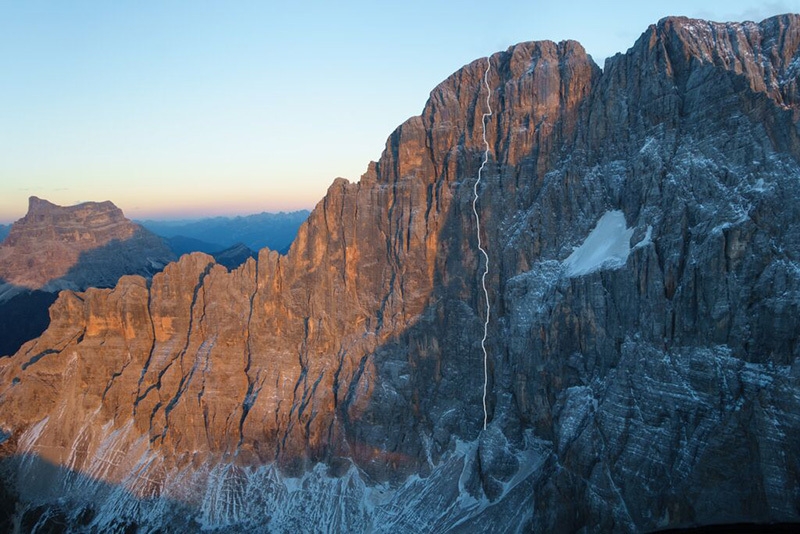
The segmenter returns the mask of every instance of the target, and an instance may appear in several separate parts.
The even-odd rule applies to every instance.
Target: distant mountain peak
[[[173,248],[177,255],[193,250],[209,252],[217,252],[240,243],[252,250],[257,251],[265,247],[285,254],[297,234],[299,228],[309,215],[308,210],[298,210],[293,212],[263,213],[232,217],[214,217],[188,221],[169,221],[147,220],[139,221],[143,226],[156,234],[168,239],[177,247]],[[205,247],[192,247],[187,239],[219,244],[220,248],[212,249]],[[199,241],[196,245],[202,245]]]
[[[27,214],[13,224],[6,239],[0,246],[0,277],[5,283],[23,288],[52,290],[64,288],[81,289],[96,285],[113,285],[119,276],[133,272],[144,274],[152,271],[152,259],[162,266],[173,257],[164,243],[157,237],[126,218],[121,210],[110,201],[86,202],[71,206],[61,206],[36,196],[30,196]],[[104,257],[103,247],[109,247],[117,257]],[[83,262],[91,272],[79,266]],[[122,261],[126,266],[114,265]],[[140,254],[141,260],[132,259]]]
[[[118,212],[123,218],[122,210],[109,200],[103,201],[88,201],[79,203],[69,206],[61,206],[42,198],[35,196],[29,196],[28,211],[27,215],[43,213],[52,213],[54,214],[88,212]]]
[[[42,199],[36,196],[29,196],[29,202],[28,213],[36,212],[46,210],[57,207],[56,205],[48,201],[49,200]]]

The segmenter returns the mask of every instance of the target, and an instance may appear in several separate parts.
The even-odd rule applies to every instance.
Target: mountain
[[[170,248],[177,257],[193,252],[204,252],[209,254],[227,248],[219,243],[211,243],[197,239],[176,235],[176,236],[164,238]]]
[[[203,252],[212,255],[217,263],[221,264],[230,269],[235,268],[245,262],[247,258],[257,258],[257,253],[241,243],[237,243],[230,247],[226,248],[218,244],[209,243],[199,240],[182,236],[175,236],[165,239],[170,248],[176,256],[180,256],[194,252]]]
[[[6,485],[19,501],[17,520],[82,524],[87,529],[259,532],[640,532],[714,524],[800,522],[800,139],[800,15],[783,15],[759,23],[718,23],[670,17],[648,28],[628,52],[608,59],[602,71],[576,41],[523,43],[465,66],[434,89],[422,113],[399,126],[357,184],[338,178],[300,228],[287,256],[266,249],[231,272],[201,252],[184,256],[151,279],[124,276],[114,288],[62,293],[51,308],[52,323],[43,334],[0,363],[0,421]],[[484,267],[474,210],[480,215],[480,242],[488,254],[487,301],[482,288]],[[480,344],[487,319],[486,356]]]
[[[4,225],[0,224],[0,243],[3,243],[2,242],[8,234],[11,228],[11,225]]]
[[[234,269],[245,263],[249,259],[256,259],[258,254],[239,242],[238,244],[223,250],[211,254],[213,257],[215,262],[229,269]]]
[[[55,291],[62,289],[84,289],[88,287],[112,287],[122,274],[139,274],[150,276],[173,258],[163,240],[124,217],[122,211],[110,202],[88,202],[65,208],[35,197],[30,197],[28,213],[13,225],[7,237],[0,247],[0,277],[5,283],[21,288]]]
[[[27,215],[13,224],[6,239],[0,245],[0,355],[13,354],[26,341],[40,335],[49,322],[47,309],[61,289],[84,290],[90,287],[113,287],[121,276],[128,274],[138,274],[149,278],[175,258],[162,239],[125,218],[121,210],[109,202],[89,202],[67,207],[61,207],[36,197],[30,197]]]
[[[218,251],[242,243],[250,249],[256,251],[266,247],[285,254],[293,241],[301,224],[308,218],[309,213],[306,209],[292,212],[263,213],[244,216],[207,218],[194,221],[168,221],[146,220],[140,222],[144,227],[161,236],[168,238],[189,238],[222,245],[212,251]],[[213,252],[204,248],[194,248],[192,251]]]

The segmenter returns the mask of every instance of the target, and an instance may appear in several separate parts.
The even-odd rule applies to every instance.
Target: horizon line
[[[264,214],[288,214],[300,212],[311,212],[316,204],[309,207],[286,207],[270,209],[259,209],[226,210],[218,212],[191,209],[184,211],[180,209],[172,210],[162,210],[139,213],[139,209],[125,210],[114,202],[109,201],[121,210],[126,218],[132,221],[167,221],[171,222],[182,221],[193,221],[217,218],[233,218]],[[27,216],[27,209],[22,215],[18,216],[0,214],[0,225],[10,226]],[[50,202],[60,207],[72,207],[91,202],[96,203],[106,202],[108,200],[88,200],[69,204],[59,204]],[[37,197],[43,200],[48,200],[41,197]],[[137,214],[130,214],[131,211]]]

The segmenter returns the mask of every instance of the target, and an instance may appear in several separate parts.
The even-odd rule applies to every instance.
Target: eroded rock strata
[[[0,297],[16,288],[32,290],[57,291],[63,289],[81,290],[90,287],[111,287],[124,274],[152,275],[174,258],[163,240],[126,218],[121,210],[110,202],[89,202],[63,207],[33,196],[29,200],[29,208],[26,216],[13,224],[7,237],[0,245],[0,284]]]
[[[230,272],[204,253],[185,256],[151,279],[126,275],[114,288],[62,293],[52,308],[50,329],[0,364],[6,474],[29,507],[52,506],[88,530],[139,525],[250,531],[404,531],[501,532],[642,531],[710,523],[800,521],[800,185],[800,91],[800,16],[785,15],[757,23],[723,24],[680,18],[665,19],[650,27],[628,52],[608,59],[602,72],[576,41],[523,43],[489,57],[492,116],[486,127],[491,148],[478,203],[490,265],[488,428],[482,431],[483,356],[479,346],[484,314],[471,191],[483,156],[481,117],[485,111],[484,58],[464,67],[434,89],[421,115],[401,124],[357,184],[337,179],[301,229],[287,256],[267,250]]]

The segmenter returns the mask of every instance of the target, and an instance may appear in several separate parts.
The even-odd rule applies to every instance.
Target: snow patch
[[[635,230],[628,228],[622,211],[614,210],[605,213],[585,240],[563,263],[568,277],[576,277],[581,276],[605,269],[618,269],[624,267],[631,251],[630,240]]]

